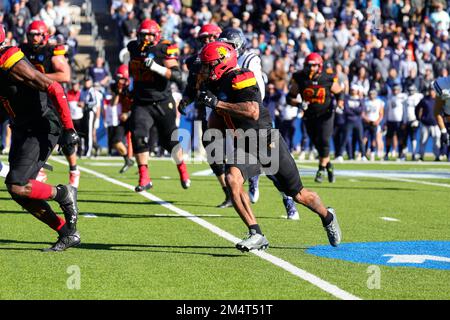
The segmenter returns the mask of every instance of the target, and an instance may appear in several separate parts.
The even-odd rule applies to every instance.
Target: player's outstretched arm
[[[37,90],[47,92],[60,116],[64,129],[74,129],[66,96],[63,89],[59,83],[50,79],[43,74],[32,67],[27,61],[22,59],[17,62],[10,70],[9,75],[13,80],[23,83]]]

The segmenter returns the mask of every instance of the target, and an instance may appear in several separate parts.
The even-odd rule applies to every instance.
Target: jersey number
[[[326,92],[325,88],[322,87],[317,89],[311,88],[306,88],[303,92],[303,100],[311,104],[313,103],[324,104],[326,99]]]

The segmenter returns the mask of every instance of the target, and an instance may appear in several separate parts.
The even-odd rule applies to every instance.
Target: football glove
[[[72,146],[78,144],[80,141],[79,135],[77,133],[74,129],[64,129],[61,137],[60,144],[62,146]]]
[[[186,116],[186,108],[189,104],[188,100],[182,99],[179,104],[178,106],[178,110],[182,115]]]
[[[198,104],[212,109],[214,110],[216,108],[219,101],[218,99],[211,91],[207,90],[205,91],[201,91],[196,101]]]
[[[446,132],[441,132],[441,136],[440,141],[441,139],[441,145],[447,145],[448,147],[449,143],[449,133],[445,131]]]

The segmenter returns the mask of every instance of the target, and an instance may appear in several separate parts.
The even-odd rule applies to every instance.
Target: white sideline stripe
[[[96,218],[98,217],[94,214],[90,214],[89,213],[85,214],[82,214],[83,217],[88,218]]]
[[[252,253],[265,260],[310,283],[324,291],[338,298],[345,300],[362,300],[362,299],[310,273],[297,267],[286,261],[265,252],[256,252],[252,251]],[[140,192],[141,195],[150,200],[158,203],[162,206],[180,215],[185,217],[209,230],[219,236],[235,244],[242,240],[206,221],[159,198],[148,192]],[[92,170],[79,166],[78,165],[79,170],[83,171],[109,182],[116,185],[121,186],[134,192],[134,186],[122,182]],[[51,157],[52,160],[61,164],[65,165],[67,161],[65,161]]]
[[[380,217],[382,220],[395,222],[399,222],[401,220],[397,219],[388,217]]]
[[[436,186],[441,187],[450,188],[450,185],[448,184],[438,183],[422,181],[413,180],[400,178],[386,177],[381,177],[387,180],[391,180],[405,182],[422,184],[427,185]]]

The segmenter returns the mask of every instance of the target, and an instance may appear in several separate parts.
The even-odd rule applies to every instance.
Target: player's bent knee
[[[67,146],[69,145],[66,145],[62,147],[62,151],[65,156],[69,156],[75,153],[75,146],[73,145]]]
[[[149,149],[148,137],[138,137],[140,136],[134,137],[134,135],[132,139],[133,149],[136,154],[147,152]]]

